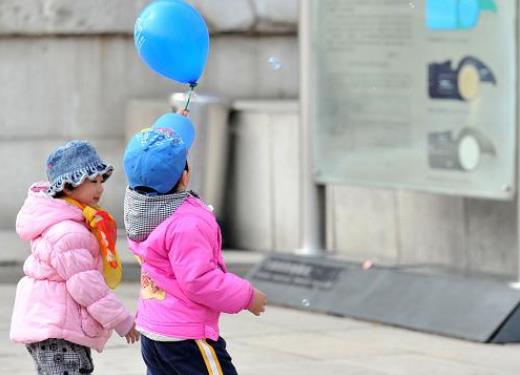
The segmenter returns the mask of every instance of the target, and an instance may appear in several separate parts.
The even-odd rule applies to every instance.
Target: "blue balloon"
[[[209,33],[206,23],[199,13],[190,5],[181,0],[159,0],[153,2],[144,9],[136,21],[134,31],[134,42],[140,56],[147,66],[159,74],[181,83],[190,84],[196,84],[203,72],[208,58],[209,50]]]
[[[191,121],[186,117],[179,114],[173,113],[168,113],[163,115],[156,120],[152,126],[152,128],[168,128],[174,131],[178,135],[179,135],[185,144],[188,150],[190,149],[194,141],[195,137],[195,130],[193,125]]]

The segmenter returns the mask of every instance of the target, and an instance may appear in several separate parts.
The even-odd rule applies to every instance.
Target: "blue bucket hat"
[[[106,180],[111,174],[114,167],[106,163],[101,160],[93,146],[85,141],[75,140],[57,148],[47,157],[47,175],[50,185],[48,193],[53,196],[57,193],[62,191],[67,183],[75,187],[81,185],[87,178],[92,180],[101,175]]]
[[[172,129],[168,127],[158,128],[145,129],[134,135],[129,142],[125,150],[123,164],[130,188],[145,187],[150,188],[161,194],[168,193],[178,182],[183,172],[187,161],[188,149],[187,145],[179,135]]]

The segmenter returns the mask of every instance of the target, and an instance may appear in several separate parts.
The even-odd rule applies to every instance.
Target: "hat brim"
[[[101,162],[88,165],[72,173],[67,173],[56,178],[49,187],[48,192],[51,196],[55,196],[58,193],[63,191],[67,183],[74,187],[78,187],[87,179],[93,180],[102,175],[104,183],[111,175],[114,169],[112,165]]]

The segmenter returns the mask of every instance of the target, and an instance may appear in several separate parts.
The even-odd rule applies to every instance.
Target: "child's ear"
[[[189,181],[189,175],[188,171],[184,170],[182,175],[181,178],[181,184],[185,187],[187,188]]]

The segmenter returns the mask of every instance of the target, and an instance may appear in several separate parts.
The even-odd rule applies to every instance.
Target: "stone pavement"
[[[230,352],[241,375],[257,375],[267,373],[271,375],[340,374],[365,375],[511,375],[520,373],[520,345],[494,345],[474,343],[343,318],[277,307],[269,306],[267,312],[259,318],[245,312],[235,315],[224,315],[222,319],[222,336],[226,338]],[[0,299],[4,301],[0,308],[0,373],[12,375],[34,374],[33,365],[23,346],[10,343],[8,339],[9,323],[15,288],[15,284],[0,284]],[[129,375],[146,374],[141,358],[138,345],[129,346],[120,337],[112,337],[105,351],[100,354],[95,353],[96,374],[109,375]],[[117,290],[118,294],[130,309],[134,309],[138,287],[137,283],[125,283]]]

